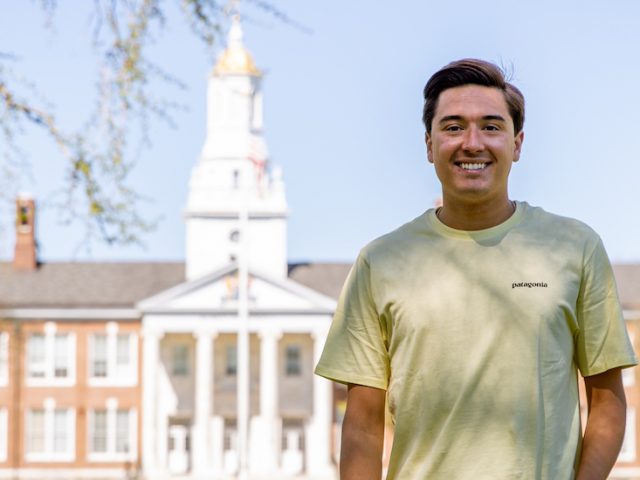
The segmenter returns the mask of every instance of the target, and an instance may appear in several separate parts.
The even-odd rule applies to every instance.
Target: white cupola
[[[243,46],[243,35],[238,16],[233,18],[228,37],[227,47],[221,54],[208,79],[207,119],[207,135],[200,157],[192,171],[186,212],[186,279],[197,278],[227,265],[237,259],[240,233],[244,227],[240,224],[241,212],[244,208],[248,213],[244,247],[247,251],[249,268],[268,275],[285,278],[287,274],[286,239],[287,223],[287,208],[281,171],[271,167],[263,134],[263,114],[261,85],[262,73],[256,67],[250,54]]]

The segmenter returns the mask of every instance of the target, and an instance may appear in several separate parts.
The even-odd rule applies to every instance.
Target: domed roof
[[[250,53],[244,47],[242,42],[243,34],[238,16],[233,16],[232,25],[228,37],[228,46],[221,54],[213,70],[214,74],[222,75],[229,74],[236,74],[256,76],[261,76],[261,72],[256,66]]]

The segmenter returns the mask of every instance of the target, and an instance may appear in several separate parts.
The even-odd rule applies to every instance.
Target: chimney
[[[17,199],[16,204],[16,237],[15,250],[13,262],[13,269],[17,271],[34,271],[37,267],[35,231],[35,202],[32,196],[25,194],[20,194]]]

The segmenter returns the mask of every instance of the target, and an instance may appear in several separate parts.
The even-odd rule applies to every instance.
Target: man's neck
[[[512,216],[515,211],[515,202],[510,201],[507,196],[496,201],[477,203],[463,203],[444,200],[443,206],[437,210],[437,215],[440,221],[446,225],[454,229],[470,231],[486,229],[500,224]]]

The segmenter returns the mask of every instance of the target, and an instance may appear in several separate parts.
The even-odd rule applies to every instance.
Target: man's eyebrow
[[[463,120],[463,117],[459,115],[448,115],[441,118],[438,122],[440,124],[450,121],[458,121]],[[482,117],[483,120],[496,121],[506,122],[506,120],[503,116],[496,114],[486,115]]]
[[[440,124],[450,121],[457,121],[462,120],[462,116],[458,115],[448,115],[443,117],[437,122]]]
[[[493,115],[487,115],[482,117],[484,121],[485,120],[492,120],[506,122],[506,119],[500,115],[495,114]]]

